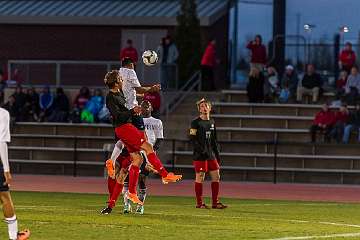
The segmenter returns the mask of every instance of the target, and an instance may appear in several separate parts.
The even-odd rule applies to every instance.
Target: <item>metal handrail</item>
[[[168,115],[176,109],[176,108],[189,94],[192,91],[197,87],[197,90],[200,91],[201,89],[201,72],[197,70],[191,77],[177,92],[176,94],[171,101],[167,102],[164,108],[163,113],[168,119]]]
[[[90,65],[106,65],[107,71],[110,71],[112,65],[117,65],[121,64],[117,61],[91,61],[93,60],[86,61],[80,60],[82,61],[74,60],[21,60],[11,59],[13,60],[8,60],[7,65],[8,74],[8,78],[11,80],[12,69],[11,65],[14,64],[54,64],[56,67],[56,84],[60,86],[61,72],[61,65],[68,64]]]

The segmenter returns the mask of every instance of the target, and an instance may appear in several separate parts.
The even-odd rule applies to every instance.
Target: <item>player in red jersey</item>
[[[122,91],[122,80],[117,70],[112,71],[107,73],[104,80],[105,84],[108,86],[110,90],[106,98],[106,104],[112,116],[114,126],[116,135],[123,143],[129,152],[131,159],[131,165],[129,169],[129,189],[126,196],[134,203],[138,204],[142,204],[137,195],[136,190],[139,174],[139,168],[143,162],[140,152],[141,149],[146,153],[148,160],[159,174],[162,178],[163,183],[165,184],[178,181],[183,177],[180,175],[175,175],[166,171],[156,154],[154,153],[152,145],[147,141],[144,132],[139,131],[132,123],[132,119],[134,115],[139,115],[141,112],[141,107],[136,106],[130,110],[125,106],[126,100]],[[108,205],[109,206],[102,210],[101,214],[107,214],[111,212],[116,200],[111,198]],[[114,190],[112,195],[121,193]],[[122,190],[122,183],[118,183],[120,186]]]
[[[210,119],[211,105],[208,101],[203,98],[196,103],[199,113],[199,117],[191,121],[190,136],[193,146],[193,162],[196,174],[195,185],[196,200],[197,202],[196,208],[210,209],[203,201],[202,195],[203,189],[203,183],[206,173],[209,173],[212,181],[211,183],[212,197],[212,208],[217,209],[223,209],[227,207],[219,201],[218,197],[219,191],[220,174],[219,167],[220,158],[216,134],[215,123],[213,119]]]

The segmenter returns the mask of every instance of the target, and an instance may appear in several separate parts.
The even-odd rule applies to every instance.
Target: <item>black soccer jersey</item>
[[[109,92],[106,97],[106,107],[108,108],[111,115],[112,116],[113,126],[116,127],[120,126],[127,123],[131,123],[132,122],[132,118],[133,112],[125,107],[125,104],[126,100],[122,92],[120,91],[115,93],[110,91]]]
[[[207,120],[202,120],[200,117],[195,119],[191,122],[190,134],[190,138],[192,142],[193,146],[193,160],[198,161],[211,160],[215,159],[220,160],[219,155],[219,149],[217,141],[215,123],[213,119]]]

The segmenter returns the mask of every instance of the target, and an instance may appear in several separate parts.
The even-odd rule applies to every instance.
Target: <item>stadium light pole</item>
[[[346,43],[345,42],[345,34],[349,32],[350,30],[351,29],[347,26],[341,26],[339,29],[340,35],[342,39],[342,44]]]
[[[307,23],[303,26],[305,33],[306,33],[308,38],[307,40],[308,44],[307,49],[307,63],[311,62],[310,61],[310,56],[311,40],[311,34],[314,29],[315,29],[316,25]]]

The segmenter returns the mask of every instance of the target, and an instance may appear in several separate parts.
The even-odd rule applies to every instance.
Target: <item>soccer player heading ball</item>
[[[211,181],[212,199],[212,208],[217,209],[223,209],[227,207],[218,200],[220,175],[219,167],[220,159],[216,133],[215,123],[213,119],[210,119],[211,103],[203,98],[196,103],[199,113],[199,117],[195,119],[191,122],[191,126],[189,134],[193,145],[193,163],[196,175],[195,184],[196,201],[197,203],[196,208],[209,209],[209,207],[203,201],[202,195],[203,191],[203,182],[205,178],[205,174],[209,172],[212,182]]]
[[[136,128],[133,124],[133,121],[139,120],[139,115],[141,114],[141,110],[140,106],[126,107],[129,103],[123,92],[123,84],[126,84],[117,70],[112,71],[107,73],[104,80],[105,84],[109,87],[109,92],[106,98],[106,105],[110,112],[113,120],[113,124],[115,128],[115,133],[118,138],[122,142],[129,152],[131,159],[131,165],[129,169],[129,189],[127,193],[127,198],[134,203],[142,205],[143,203],[139,199],[137,195],[136,189],[139,176],[139,170],[143,160],[140,151],[144,151],[148,160],[159,174],[162,178],[163,183],[166,184],[172,182],[176,182],[180,180],[182,176],[180,175],[175,175],[172,173],[168,173],[154,151],[152,145],[148,142],[144,133]],[[112,205],[107,208],[101,212],[104,214],[111,212]],[[125,95],[134,95],[129,92]],[[132,92],[136,94],[135,87]],[[119,189],[123,189],[121,185]]]

